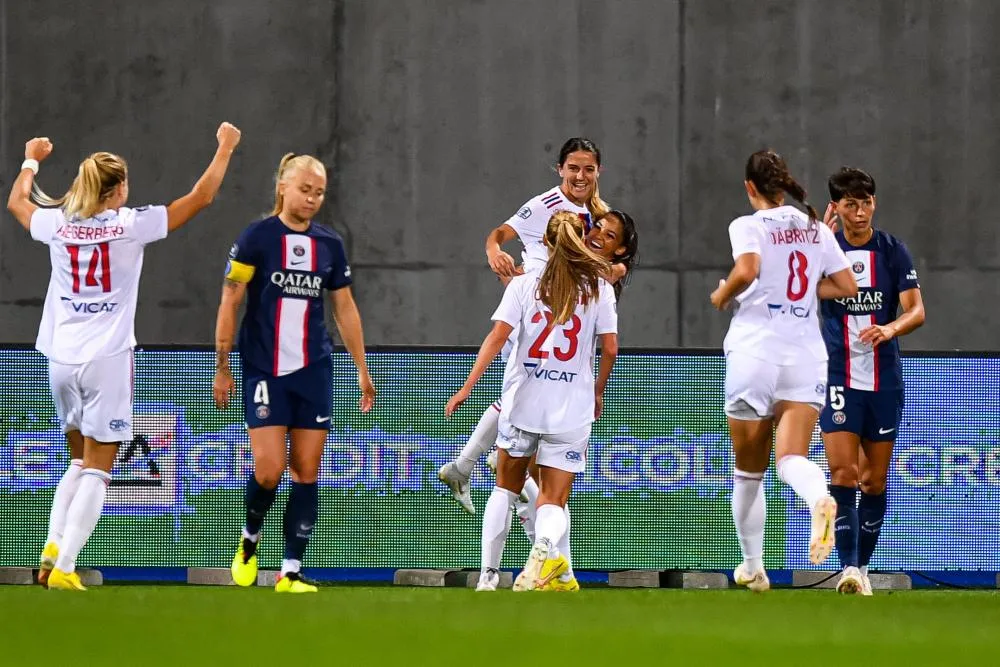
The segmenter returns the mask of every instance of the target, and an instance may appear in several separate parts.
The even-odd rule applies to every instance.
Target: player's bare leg
[[[69,507],[79,485],[80,475],[83,468],[84,440],[82,433],[75,429],[65,433],[70,455],[70,464],[58,483],[53,499],[50,515],[48,533],[40,558],[40,564],[37,580],[43,587],[47,587],[50,573],[55,566],[64,532]]]
[[[250,586],[256,583],[258,566],[256,554],[261,529],[266,515],[274,501],[276,489],[287,466],[287,428],[283,426],[263,426],[248,429],[254,462],[254,470],[247,482],[245,497],[246,513],[240,544],[231,564],[231,572],[235,583],[240,586]]]
[[[728,417],[728,424],[735,457],[733,492],[731,503],[733,518],[740,544],[743,560],[733,573],[735,582],[755,592],[762,592],[771,588],[763,563],[764,530],[766,519],[766,507],[763,480],[770,458],[773,427],[773,419],[745,420]]]
[[[64,534],[55,565],[48,578],[48,587],[51,589],[85,591],[76,571],[76,558],[91,536],[101,516],[113,465],[117,454],[119,443],[104,443],[85,436],[83,462],[78,488],[67,511]]]
[[[825,476],[817,464],[807,458],[810,439],[818,417],[817,409],[806,403],[781,401],[776,404],[775,459],[779,478],[790,486],[811,510],[811,528],[809,552],[811,562],[818,565],[826,560],[834,546],[834,523],[837,511],[836,502],[828,493]]]
[[[837,503],[837,514],[835,524],[835,541],[842,571],[836,590],[843,594],[853,594],[861,592],[863,585],[862,576],[858,568],[858,523],[857,492],[859,476],[859,468],[858,459],[860,439],[857,434],[847,431],[823,433],[824,448],[831,473],[830,493]]]
[[[859,567],[862,578],[862,595],[869,596],[873,594],[868,573],[869,562],[877,544],[886,511],[886,490],[888,473],[894,443],[890,441],[872,441],[864,440],[861,444],[861,451],[859,456],[861,495],[858,508],[859,520]]]

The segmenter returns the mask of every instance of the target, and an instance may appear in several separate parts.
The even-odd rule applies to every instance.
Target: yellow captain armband
[[[255,267],[230,259],[226,264],[225,279],[241,283],[248,283],[252,278],[255,271]]]

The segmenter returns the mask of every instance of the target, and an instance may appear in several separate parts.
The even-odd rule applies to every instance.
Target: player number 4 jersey
[[[792,206],[781,206],[738,218],[731,223],[729,230],[734,259],[750,252],[761,257],[759,277],[738,297],[724,346],[725,352],[738,351],[781,365],[791,365],[806,361],[826,361],[827,351],[819,329],[817,287],[820,278],[849,268],[850,264],[829,229]]]
[[[552,313],[536,298],[539,274],[527,274],[513,279],[506,288],[503,299],[491,319],[511,324],[517,341],[505,367],[502,397],[502,409],[511,424],[528,432],[546,434],[565,433],[593,422],[595,401],[594,359],[597,335],[617,332],[616,302],[612,286],[601,280],[598,300],[587,305],[578,305],[572,319],[561,325],[551,325]]]
[[[30,233],[33,238],[49,246],[51,274],[35,347],[51,360],[65,364],[81,364],[120,353],[135,346],[134,322],[145,245],[167,237],[167,210],[162,205],[104,211],[90,218],[67,218],[61,209],[37,209],[30,220]]]

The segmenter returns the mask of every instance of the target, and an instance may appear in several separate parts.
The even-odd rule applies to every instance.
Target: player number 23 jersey
[[[617,333],[616,301],[612,287],[604,281],[600,282],[599,299],[586,305],[580,304],[569,321],[561,325],[551,325],[553,316],[541,301],[536,298],[539,274],[526,274],[513,279],[506,288],[503,299],[491,319],[511,324],[517,341],[505,368],[502,399],[503,411],[511,424],[525,431],[546,434],[564,433],[594,422],[594,358],[597,334]]]

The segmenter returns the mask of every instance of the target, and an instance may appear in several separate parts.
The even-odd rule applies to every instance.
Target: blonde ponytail
[[[98,152],[89,156],[81,162],[77,175],[69,189],[62,197],[54,198],[46,194],[35,182],[32,188],[32,199],[40,206],[61,207],[67,219],[77,217],[83,219],[91,217],[101,210],[105,205],[106,200],[112,196],[116,187],[127,179],[127,165],[121,157],[107,152]]]
[[[597,219],[604,216],[611,211],[610,207],[600,196],[599,187],[599,183],[595,181],[593,193],[587,203],[587,207],[590,212],[593,219]]]
[[[315,157],[308,155],[300,155],[290,152],[284,155],[280,161],[275,180],[275,198],[274,205],[271,215],[279,215],[283,208],[283,198],[281,185],[294,171],[304,168],[312,169],[315,173],[322,174],[325,178],[326,172],[325,165]]]
[[[538,298],[554,314],[553,324],[563,324],[572,318],[578,302],[588,303],[597,299],[599,292],[599,281],[601,277],[610,273],[610,263],[593,253],[584,243],[584,223],[578,215],[564,211],[557,211],[549,220],[544,239],[550,250],[550,257],[539,281]]]

